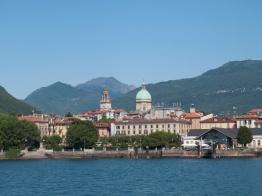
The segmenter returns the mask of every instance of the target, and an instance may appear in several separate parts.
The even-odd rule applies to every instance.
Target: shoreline
[[[148,151],[139,151],[137,152],[125,150],[117,151],[69,151],[53,152],[49,150],[39,150],[37,151],[21,152],[19,156],[15,159],[10,159],[6,158],[5,153],[0,153],[0,160],[47,160],[80,159],[86,160],[103,159],[159,159],[168,158],[191,159],[204,159],[202,158],[211,159],[224,159],[231,158],[229,159],[250,158],[262,158],[262,151],[252,151],[248,150],[244,151],[235,150],[225,151],[221,151],[213,153],[209,151],[202,152],[200,153],[197,151],[172,150],[154,151],[156,150]]]

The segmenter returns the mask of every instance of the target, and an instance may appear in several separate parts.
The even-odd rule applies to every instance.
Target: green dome
[[[138,92],[136,96],[136,100],[151,100],[151,96],[149,92],[146,90],[145,85],[143,85],[141,90]]]

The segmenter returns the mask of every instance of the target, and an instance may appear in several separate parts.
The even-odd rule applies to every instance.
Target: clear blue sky
[[[16,97],[23,98],[37,88],[59,81],[75,85],[100,76],[113,76],[125,83],[139,85],[143,81],[150,83],[199,75],[208,69],[215,68],[230,60],[262,59],[262,1],[234,0],[205,1],[189,0],[155,0],[107,0],[103,1],[95,0],[46,0],[42,1],[0,0],[0,84]]]

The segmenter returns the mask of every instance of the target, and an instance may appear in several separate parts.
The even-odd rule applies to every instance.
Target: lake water
[[[168,159],[146,160],[106,159],[100,160],[47,160],[25,161],[0,161],[0,195],[81,195],[183,195],[187,196],[196,195],[228,195],[236,196],[255,195],[262,196],[262,159],[225,159],[221,160],[193,159]]]

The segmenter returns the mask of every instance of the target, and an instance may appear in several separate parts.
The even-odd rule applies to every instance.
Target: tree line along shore
[[[172,149],[175,157],[176,155],[183,156],[180,152],[182,150],[181,145],[181,138],[178,134],[161,131],[147,135],[135,136],[115,136],[102,138],[98,138],[98,134],[96,129],[92,122],[76,120],[70,124],[65,140],[56,135],[40,138],[40,132],[35,124],[24,120],[20,120],[14,115],[0,115],[0,149],[5,158],[16,159],[21,155],[21,151],[25,150],[30,152],[34,152],[40,149],[46,149],[53,152],[59,152],[64,153],[65,157],[70,156],[70,153],[65,153],[66,151],[70,152],[81,152],[89,149],[89,154],[95,154],[94,151],[97,151],[98,157],[104,155],[100,152],[108,151],[110,153],[104,153],[105,157],[111,157],[113,151],[119,152],[123,151],[123,152],[127,151],[126,156],[146,156],[138,152],[147,152],[155,157],[154,151],[161,150],[165,149],[166,156],[172,155],[166,150]],[[244,146],[252,140],[252,135],[247,127],[240,127],[238,134],[238,142]],[[116,153],[113,157],[123,156]],[[130,149],[137,154],[129,153]],[[185,156],[188,156],[188,153],[184,153]]]

